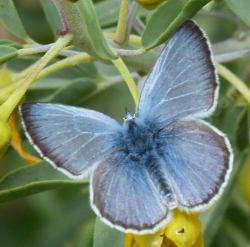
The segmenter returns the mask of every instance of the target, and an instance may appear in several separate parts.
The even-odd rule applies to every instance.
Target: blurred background
[[[95,217],[89,206],[88,186],[80,184],[60,188],[5,202],[0,204],[0,246],[12,247],[27,247],[86,246],[92,246],[94,236],[91,232],[95,231]],[[232,179],[221,199],[212,209],[201,215],[207,246],[216,247],[245,247],[250,246],[250,132],[250,109],[239,92],[227,81],[222,78],[218,108],[209,121],[228,135],[233,145],[235,156],[235,168]],[[28,92],[25,100],[32,101],[49,101],[81,106],[91,108],[105,113],[121,121],[126,108],[133,112],[133,101],[126,86],[113,66],[96,62],[92,64],[75,66],[52,75],[34,84]],[[199,12],[194,18],[207,33],[213,45],[213,50],[218,54],[250,48],[250,28],[235,13],[231,7],[223,1],[215,1],[214,6],[209,6]],[[43,1],[25,0],[16,0],[15,3],[19,14],[29,35],[36,41],[43,44],[54,42],[54,35],[43,11]],[[107,31],[112,31],[116,25],[119,11],[119,0],[95,0],[96,8],[102,28]],[[225,64],[228,68],[250,87],[250,55]],[[6,155],[0,161],[0,176],[2,177],[12,170],[26,165],[25,161],[10,147]],[[104,90],[93,94],[88,84],[100,80],[117,81]],[[35,58],[30,58],[12,61],[8,65],[11,70],[20,71],[33,62]],[[10,34],[0,22],[0,39],[10,39],[19,43],[19,40]],[[140,7],[139,14],[141,21],[145,23],[152,11],[148,11]],[[31,153],[36,154],[26,141],[25,146]],[[135,79],[139,79],[139,75],[147,74],[147,71],[138,71],[141,73],[135,75]],[[117,232],[116,238],[123,238],[122,234]],[[250,17],[250,8],[248,13]],[[137,34],[136,30],[132,31]]]

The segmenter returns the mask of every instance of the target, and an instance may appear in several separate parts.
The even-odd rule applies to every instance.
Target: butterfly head
[[[129,109],[125,108],[125,116],[123,118],[124,122],[127,122],[131,120],[135,119],[135,114],[131,114],[128,110]]]

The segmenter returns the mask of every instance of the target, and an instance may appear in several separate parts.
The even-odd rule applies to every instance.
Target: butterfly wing
[[[117,129],[121,127],[116,121],[101,113],[87,109],[57,104],[39,103],[26,103],[20,106],[20,111],[27,136],[41,155],[43,157],[54,166],[71,177],[76,178],[82,178],[87,176],[89,171],[101,160],[108,154],[112,152],[112,148],[110,138],[112,139]]]
[[[125,154],[120,152],[121,153],[115,153],[110,157],[101,163],[93,172],[91,182],[91,203],[94,210],[105,222],[114,227],[125,232],[140,233],[151,233],[167,222],[170,216],[168,209],[163,203],[162,199],[159,192],[153,184],[149,174],[146,168],[128,158]]]
[[[145,83],[142,93],[139,105],[139,117],[145,120],[149,124],[155,125],[160,137],[160,144],[157,148],[161,158],[158,163],[159,169],[167,180],[174,193],[178,202],[178,206],[185,209],[203,209],[221,193],[231,171],[233,158],[229,142],[225,136],[215,128],[200,121],[190,120],[197,116],[197,118],[207,116],[213,111],[216,105],[216,99],[218,92],[218,85],[217,76],[212,59],[211,51],[207,40],[200,28],[193,21],[187,21],[174,35],[165,48]]]
[[[217,129],[200,120],[179,120],[160,132],[159,134],[162,141],[162,145],[160,151],[163,162],[161,162],[161,167],[169,181],[176,196],[180,208],[189,209],[204,209],[219,196],[229,177],[232,167],[233,156],[231,150],[230,144],[226,137]]]
[[[149,119],[156,119],[166,124],[182,117],[193,115],[199,117],[208,115],[214,110],[218,89],[217,76],[212,59],[209,45],[203,33],[197,25],[191,21],[187,21],[174,35],[168,43],[161,54],[148,78],[146,80],[142,93],[139,105],[139,117]]]

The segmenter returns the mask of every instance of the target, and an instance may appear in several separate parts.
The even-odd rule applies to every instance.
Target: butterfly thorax
[[[155,154],[157,145],[158,145],[159,139],[154,127],[150,125],[146,124],[135,117],[125,119],[123,127],[123,132],[119,141],[120,150],[125,153],[127,157],[133,161],[137,161],[142,164],[145,164],[147,159]]]

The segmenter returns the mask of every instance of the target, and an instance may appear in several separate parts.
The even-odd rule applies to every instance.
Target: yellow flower
[[[13,113],[10,117],[7,124],[7,120],[0,120],[0,157],[5,153],[11,143],[12,147],[16,150],[23,159],[27,161],[28,164],[34,164],[39,162],[41,160],[36,157],[30,154],[25,150],[21,136],[18,126],[18,122],[17,115],[16,113]],[[0,104],[5,102],[7,99],[10,93],[15,89],[13,81],[11,72],[6,68],[8,67],[4,67],[4,68],[0,70]]]
[[[166,0],[136,0],[138,4],[139,4],[145,8],[149,10],[154,8],[158,6],[158,5],[164,1]]]
[[[204,243],[201,228],[202,226],[197,213],[188,213],[182,212],[178,210],[173,210],[173,218],[171,222],[165,228],[160,230],[154,234],[143,235],[139,235],[127,234],[125,240],[125,247],[204,247]]]
[[[198,214],[194,213],[187,213],[181,212],[177,210],[174,210],[173,215],[173,219],[169,224],[166,229],[165,232],[166,237],[172,241],[178,247],[185,247],[204,246],[202,245],[197,245],[196,242],[201,234],[201,223],[198,217]]]
[[[41,161],[39,158],[28,153],[25,149],[23,145],[23,141],[21,137],[20,131],[18,125],[18,116],[16,112],[12,114],[9,120],[9,125],[11,129],[12,133],[12,137],[11,144],[12,146],[23,159],[30,165],[36,164],[37,163]]]

